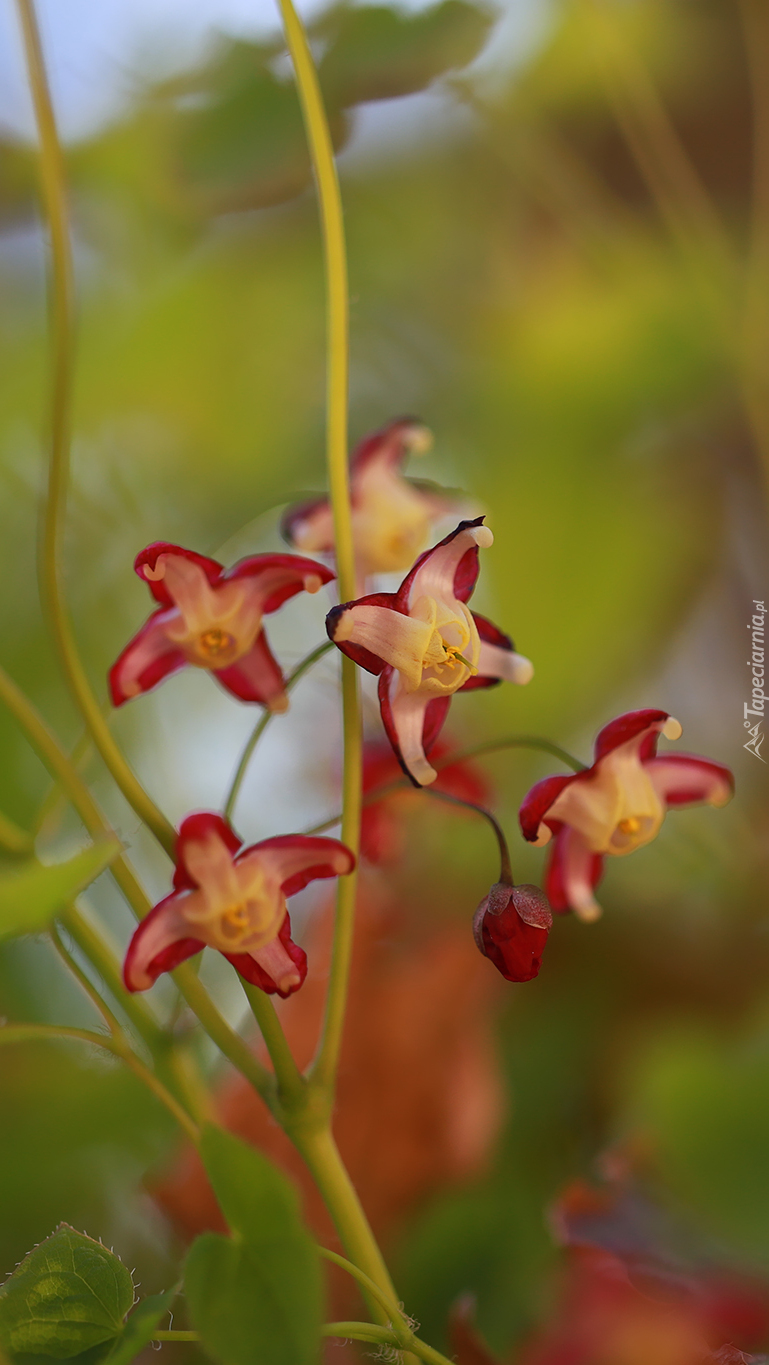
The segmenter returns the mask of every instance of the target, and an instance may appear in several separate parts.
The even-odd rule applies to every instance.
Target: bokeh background
[[[349,245],[352,304],[351,430],[356,440],[401,413],[418,414],[435,432],[434,449],[412,472],[462,490],[463,505],[487,511],[495,534],[475,600],[537,665],[532,684],[457,699],[447,736],[457,746],[513,733],[544,734],[587,759],[595,731],[626,708],[660,706],[682,720],[685,748],[733,766],[738,796],[727,809],[675,812],[654,844],[607,869],[599,924],[556,923],[537,982],[503,987],[469,940],[471,912],[497,873],[485,827],[413,796],[393,808],[398,858],[364,877],[359,995],[377,1003],[369,1053],[348,1057],[343,1123],[408,1308],[440,1345],[450,1303],[472,1290],[486,1337],[505,1356],[549,1311],[558,1256],[546,1212],[567,1181],[594,1174],[604,1152],[642,1147],[648,1186],[730,1264],[769,1275],[769,934],[766,764],[743,749],[747,621],[769,590],[763,496],[769,463],[769,109],[769,35],[752,0],[509,0],[493,13],[464,0],[400,8],[341,5],[306,9],[338,149]],[[65,564],[69,598],[89,672],[104,697],[106,670],[148,609],[131,568],[134,554],[152,539],[172,540],[226,560],[281,545],[276,526],[285,503],[324,484],[323,282],[317,216],[297,99],[275,17],[264,3],[41,4],[40,20],[68,156],[79,292],[73,479]],[[193,1169],[161,1201],[152,1194],[179,1165],[170,1120],[127,1074],[69,1047],[24,1046],[0,1055],[0,1272],[64,1219],[116,1246],[147,1293],[171,1283],[186,1233],[207,1217]],[[44,238],[39,227],[33,130],[13,6],[2,13],[0,180],[0,552],[4,584],[2,661],[73,747],[81,734],[41,621],[35,581],[35,530],[43,474],[47,359]],[[116,715],[113,729],[169,817],[220,805],[254,716],[190,670]],[[235,820],[246,840],[307,825],[335,811],[340,757],[335,660],[325,659],[272,728],[250,770]],[[93,1021],[43,940],[14,943],[0,952],[0,1014],[11,1020]],[[518,880],[539,880],[543,858],[517,836],[516,808],[531,782],[558,767],[543,755],[509,750],[478,769],[511,839]],[[3,713],[0,808],[31,829],[49,790],[44,770]],[[91,755],[83,766],[155,895],[165,894],[169,873]],[[287,606],[270,633],[286,666],[322,639],[325,601]],[[72,816],[49,799],[39,846],[59,857],[82,839]],[[89,899],[123,946],[131,917],[104,877]],[[245,1003],[227,967],[206,961],[203,973],[233,1022]],[[302,931],[322,958],[324,898],[296,901]],[[229,1088],[230,1113],[270,1149],[274,1138]],[[288,1024],[306,1047],[312,1009]],[[158,1011],[174,1009],[171,991],[157,987]]]

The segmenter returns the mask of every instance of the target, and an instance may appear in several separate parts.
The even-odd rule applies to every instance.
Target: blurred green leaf
[[[33,859],[21,868],[8,873],[0,879],[0,941],[20,935],[37,932],[45,928],[56,915],[105,870],[120,851],[121,845],[116,841],[96,843],[64,863],[46,866]]]
[[[224,1365],[314,1365],[318,1361],[322,1304],[321,1275],[317,1251],[300,1218],[297,1196],[287,1179],[258,1152],[226,1132],[212,1127],[205,1131],[200,1150],[209,1177],[233,1236],[230,1240],[214,1234],[203,1234],[193,1245],[185,1265],[185,1287],[193,1325],[200,1333],[207,1351]]]
[[[130,1273],[118,1258],[100,1243],[62,1223],[56,1232],[32,1250],[0,1290],[0,1345],[11,1354],[32,1353],[63,1360],[77,1355],[118,1335],[133,1301],[133,1285]]]
[[[126,1322],[121,1334],[115,1342],[107,1358],[109,1365],[129,1365],[151,1340],[162,1319],[169,1311],[178,1293],[178,1287],[168,1291],[148,1297],[140,1302]]]
[[[464,67],[478,55],[496,18],[492,11],[464,0],[443,0],[438,4],[412,14],[387,6],[360,6],[340,5],[322,18],[315,29],[331,41],[319,65],[319,75],[327,101],[345,107],[370,101],[395,98],[423,90],[438,77],[453,69]]]

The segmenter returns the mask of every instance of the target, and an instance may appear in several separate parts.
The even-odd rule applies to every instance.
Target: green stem
[[[325,1324],[321,1329],[321,1336],[345,1340],[350,1339],[393,1346],[398,1350],[405,1348],[429,1365],[452,1365],[448,1358],[422,1341],[411,1332],[405,1333],[397,1332],[386,1327],[380,1327],[370,1324],[351,1321],[341,1321]]]
[[[424,789],[426,794],[442,801],[474,812],[482,816],[490,825],[496,837],[500,856],[500,871],[499,882],[512,887],[513,880],[510,856],[506,838],[502,829],[495,817],[487,808],[447,793],[428,787]]]
[[[231,822],[238,797],[248,766],[258,743],[274,716],[274,712],[265,709],[244,748],[224,806],[224,814],[227,820]],[[286,679],[285,690],[288,694],[306,672],[333,647],[332,641],[325,641],[303,658]]]
[[[367,1292],[368,1305],[375,1319],[387,1325],[392,1317],[389,1305],[399,1301],[384,1261],[352,1183],[340,1156],[329,1127],[301,1125],[301,1119],[295,1127],[287,1122],[286,1129],[306,1163],[333,1219],[342,1243],[350,1259],[382,1291],[376,1295]],[[387,1309],[382,1307],[381,1294],[389,1301]]]
[[[196,1143],[199,1138],[199,1130],[189,1115],[159,1079],[133,1052],[124,1036],[108,1036],[94,1031],[66,1026],[39,1024],[26,1024],[0,1027],[0,1044],[60,1039],[81,1041],[103,1049],[123,1061],[152,1092],[169,1111],[184,1130]]]
[[[185,1342],[192,1343],[201,1341],[200,1334],[194,1331],[176,1330],[159,1330],[154,1332],[151,1340],[159,1342]]]
[[[41,597],[68,684],[102,758],[129,804],[155,835],[170,857],[174,853],[175,831],[144,790],[116,744],[83,668],[66,608],[61,581],[61,552],[69,476],[75,337],[75,307],[70,225],[63,154],[57,131],[33,0],[17,0],[31,91],[39,135],[42,198],[50,236],[50,307],[53,352],[50,427],[50,454],[48,488],[43,510],[39,568]]]
[[[241,977],[241,984],[261,1033],[274,1067],[279,1100],[288,1105],[304,1096],[307,1084],[297,1067],[271,999],[261,990]]]
[[[516,736],[498,740],[489,741],[457,752],[435,762],[436,771],[441,772],[467,760],[513,747],[521,747],[541,750],[551,754],[577,772],[586,770],[586,766],[563,749],[547,740],[533,736]],[[400,777],[371,791],[363,798],[362,805],[364,809],[398,791],[413,791],[413,785],[404,777]],[[321,834],[339,824],[342,818],[341,812],[303,831],[307,835]]]
[[[257,1059],[243,1038],[229,1026],[216,1007],[191,966],[188,962],[176,969],[172,974],[175,983],[204,1030],[220,1051],[252,1085],[272,1108],[274,1101],[274,1082],[269,1072]]]
[[[325,262],[327,321],[327,458],[330,494],[334,524],[337,577],[341,602],[356,596],[355,562],[347,448],[347,412],[349,373],[349,334],[347,262],[342,203],[331,137],[315,65],[304,28],[290,0],[279,0],[289,50],[292,58],[318,194]],[[335,1083],[348,990],[354,920],[356,881],[355,874],[339,879],[334,937],[325,1017],[313,1076],[330,1094]],[[342,839],[357,857],[359,847],[362,764],[362,735],[356,664],[342,657],[342,693],[344,750]]]
[[[343,1269],[363,1287],[369,1294],[375,1298],[389,1315],[392,1321],[403,1319],[403,1314],[399,1305],[388,1299],[375,1282],[355,1265],[344,1257],[322,1246],[318,1246],[318,1253],[324,1258]]]
[[[10,819],[0,812],[0,848],[6,855],[16,858],[25,858],[33,855],[35,845],[33,836],[17,825]]]

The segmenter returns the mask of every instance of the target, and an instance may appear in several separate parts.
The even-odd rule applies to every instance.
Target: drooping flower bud
[[[535,978],[540,970],[542,955],[552,923],[552,914],[546,897],[538,887],[531,885],[515,886],[499,882],[492,886],[488,894],[477,908],[473,923],[473,931],[476,943],[482,954],[490,959],[506,980],[522,983]]]

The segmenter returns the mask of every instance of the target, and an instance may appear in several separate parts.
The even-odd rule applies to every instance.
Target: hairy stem
[[[273,711],[265,710],[256,725],[244,748],[224,806],[224,814],[228,821],[232,821],[236,803],[248,766],[258,743],[274,716]],[[306,672],[333,647],[331,641],[325,641],[303,658],[286,679],[285,690],[288,694]]]
[[[64,600],[61,570],[61,556],[70,468],[71,416],[75,342],[75,305],[70,223],[63,155],[54,114],[33,0],[17,0],[28,73],[39,137],[42,199],[49,232],[50,256],[50,306],[52,346],[49,478],[43,510],[39,565],[41,597],[68,685],[103,761],[136,814],[147,824],[166,851],[172,856],[175,836],[173,828],[147,795],[116,744],[82,665]]]

